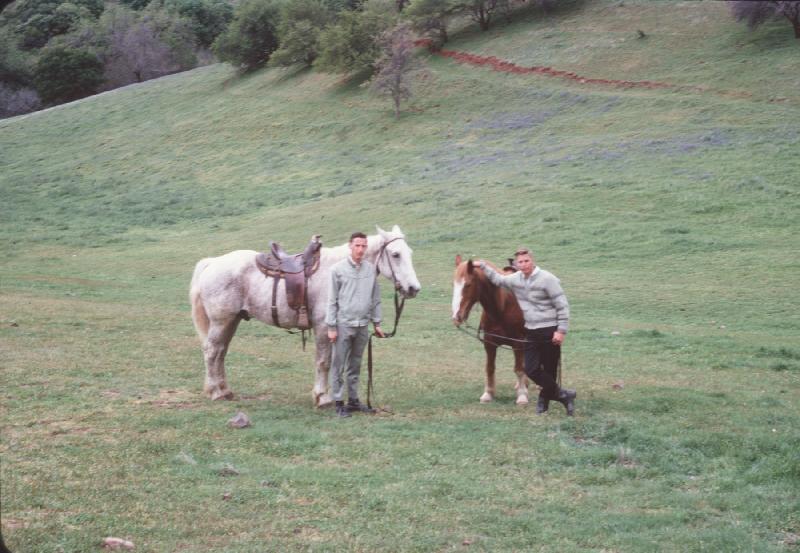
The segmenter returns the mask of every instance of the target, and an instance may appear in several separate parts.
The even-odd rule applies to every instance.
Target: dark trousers
[[[540,396],[546,399],[557,399],[560,389],[557,382],[557,372],[562,348],[553,344],[551,339],[558,327],[548,327],[537,329],[526,329],[526,342],[524,354],[524,371],[529,378],[542,388]]]

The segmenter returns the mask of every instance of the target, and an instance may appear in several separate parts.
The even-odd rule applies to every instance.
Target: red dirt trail
[[[416,46],[428,48],[431,54],[449,58],[459,63],[490,68],[495,71],[516,74],[534,74],[571,80],[583,84],[601,85],[628,88],[665,89],[685,90],[697,92],[709,92],[727,96],[733,96],[741,98],[752,98],[752,93],[741,91],[736,92],[716,90],[707,87],[675,84],[648,80],[638,81],[592,78],[582,76],[574,72],[559,70],[546,66],[537,66],[525,67],[491,56],[482,56],[458,51],[442,49],[437,51],[431,48],[431,41],[427,39],[422,39],[415,42]]]

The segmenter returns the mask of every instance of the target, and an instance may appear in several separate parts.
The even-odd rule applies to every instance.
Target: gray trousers
[[[348,398],[353,401],[359,399],[358,388],[361,362],[364,350],[369,340],[368,326],[356,327],[337,325],[337,339],[332,348],[332,359],[330,373],[330,384],[334,401],[343,401],[344,395],[343,384],[345,367],[346,371]]]

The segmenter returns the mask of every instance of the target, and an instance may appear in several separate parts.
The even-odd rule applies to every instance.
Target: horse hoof
[[[526,397],[518,397],[516,401],[516,404],[521,406],[525,406],[529,404],[529,399]]]
[[[315,398],[315,404],[318,409],[322,409],[327,408],[332,406],[334,402],[326,393]]]
[[[492,402],[493,398],[490,394],[486,393],[480,397],[480,403],[488,403]]]
[[[230,390],[219,390],[212,393],[210,398],[213,400],[234,400],[234,393]]]

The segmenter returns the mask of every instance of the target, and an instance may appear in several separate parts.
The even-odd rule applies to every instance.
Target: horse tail
[[[196,264],[190,287],[190,299],[192,318],[199,337],[203,340],[207,338],[210,322],[202,300],[198,279],[203,270],[210,264],[212,258],[206,258],[201,260]]]

